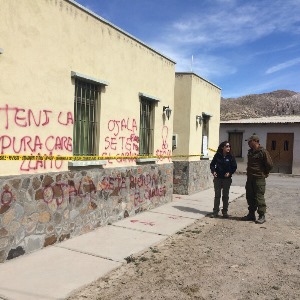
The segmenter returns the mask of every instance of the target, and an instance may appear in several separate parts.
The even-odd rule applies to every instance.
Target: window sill
[[[138,158],[137,160],[136,158],[136,162],[137,164],[150,163],[155,163],[159,160],[156,158]]]
[[[200,157],[200,160],[209,160],[210,158],[211,157],[207,156],[204,155]]]
[[[105,165],[107,164],[107,160],[93,160],[89,161],[69,161],[68,164],[69,167],[77,167],[94,166],[100,166]]]

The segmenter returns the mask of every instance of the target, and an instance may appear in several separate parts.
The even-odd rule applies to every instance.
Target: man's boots
[[[240,219],[243,221],[256,221],[255,213],[250,213],[249,211],[248,215],[245,216]]]
[[[256,222],[258,224],[262,224],[266,222],[265,215],[263,214],[261,214]]]

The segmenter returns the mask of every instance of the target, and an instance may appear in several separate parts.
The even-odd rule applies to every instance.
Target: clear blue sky
[[[258,93],[270,92],[275,90],[284,89],[300,92],[300,0],[100,0],[77,0],[77,2],[135,37],[176,62],[176,72],[193,72],[222,88],[222,96],[226,98]]]

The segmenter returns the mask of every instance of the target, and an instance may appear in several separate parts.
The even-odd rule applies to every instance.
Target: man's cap
[[[249,141],[253,140],[258,141],[260,140],[258,135],[254,134],[252,135],[244,141]]]

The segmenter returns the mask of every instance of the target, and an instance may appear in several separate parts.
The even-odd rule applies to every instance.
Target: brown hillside
[[[270,116],[291,115],[300,115],[300,93],[292,91],[284,90],[279,90],[268,93],[260,94],[255,94],[244,96],[237,98],[222,98],[221,103],[221,120],[224,121],[237,119],[254,118]]]

